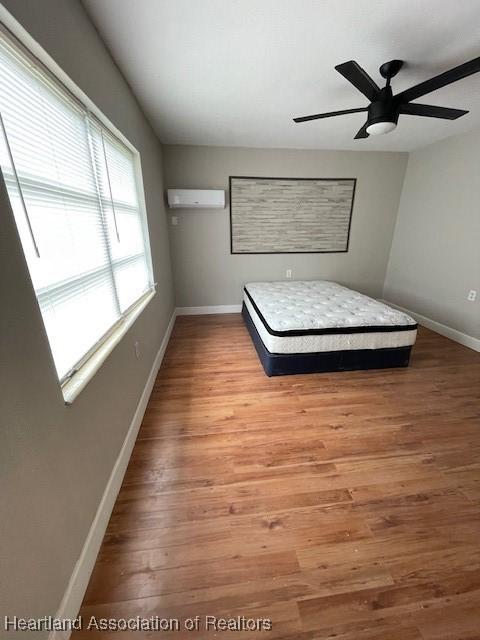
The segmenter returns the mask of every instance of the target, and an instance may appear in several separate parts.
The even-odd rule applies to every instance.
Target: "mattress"
[[[355,291],[329,281],[292,281],[288,282],[262,282],[246,283],[244,290],[244,304],[266,349],[273,354],[288,354],[410,347],[416,342],[417,323],[408,315]]]

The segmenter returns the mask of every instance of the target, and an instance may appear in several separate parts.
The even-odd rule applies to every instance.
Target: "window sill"
[[[92,355],[70,379],[62,385],[62,392],[64,399],[66,405],[71,405],[75,399],[89,382],[103,364],[109,355],[143,311],[155,295],[155,288],[143,296],[123,320]]]

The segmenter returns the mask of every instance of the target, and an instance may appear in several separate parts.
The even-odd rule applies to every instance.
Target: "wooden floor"
[[[102,638],[215,638],[307,640],[480,640],[480,354],[421,328],[410,369],[403,369],[266,378],[239,315],[178,317],[84,602],[81,616],[187,618],[208,615],[222,617],[270,618],[272,631],[242,632],[102,633]],[[73,638],[90,637],[92,633],[78,632]]]

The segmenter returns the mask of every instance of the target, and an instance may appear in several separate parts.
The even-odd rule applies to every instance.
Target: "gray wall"
[[[386,299],[474,337],[480,337],[480,132],[474,132],[444,140],[410,154],[383,295]],[[466,300],[469,289],[477,289],[477,301],[473,303]]]
[[[0,612],[4,615],[42,616],[55,613],[77,560],[151,368],[173,309],[168,238],[163,201],[161,149],[155,136],[127,85],[79,3],[73,0],[6,0],[4,5],[137,148],[141,154],[155,276],[158,283],[158,293],[94,378],[70,407],[64,405],[40,315],[5,192],[0,192],[0,333],[1,337],[0,370],[0,514]],[[142,353],[140,360],[134,359],[133,340],[140,341]]]
[[[178,216],[178,226],[170,226],[171,247],[177,306],[223,305],[240,303],[243,283],[252,280],[275,280],[284,278],[286,269],[292,268],[294,279],[332,279],[374,296],[382,295],[385,273],[408,154],[394,153],[330,151],[275,150],[172,145],[164,147],[165,186],[171,188],[215,188],[228,189],[228,175],[283,177],[301,177],[358,178],[352,222],[349,253],[332,254],[250,255],[230,255],[229,209],[222,210],[172,210],[173,214]]]

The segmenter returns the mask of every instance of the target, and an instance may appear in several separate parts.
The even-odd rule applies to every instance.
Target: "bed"
[[[333,282],[325,281],[290,281],[286,282],[254,282],[245,284],[242,311],[246,325],[267,376],[408,366],[412,347],[415,342],[417,331],[417,324],[410,316],[385,304]]]

